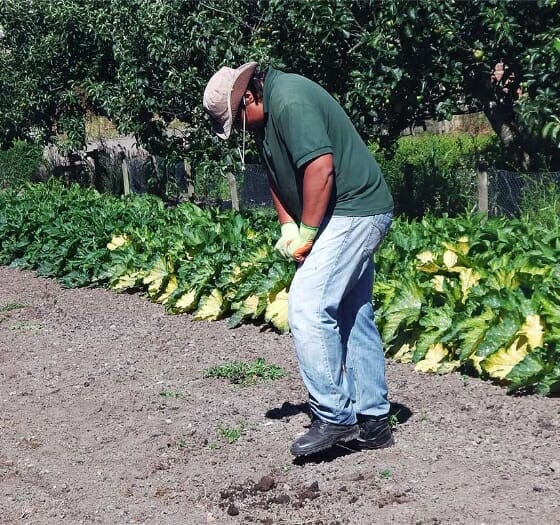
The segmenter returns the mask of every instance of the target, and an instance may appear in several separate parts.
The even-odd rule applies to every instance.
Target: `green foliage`
[[[520,203],[519,205],[521,213],[525,220],[541,227],[545,230],[552,231],[560,229],[560,178],[551,174],[541,173],[537,175],[528,175],[524,177]]]
[[[491,135],[474,136],[459,134],[436,135],[421,134],[416,136],[399,138],[394,152],[388,156],[374,146],[372,147],[394,196],[396,213],[405,215],[410,218],[420,217],[430,213],[437,215],[446,214],[454,216],[473,209],[476,202],[476,172],[481,159],[491,157],[495,142]]]
[[[497,2],[493,0],[475,0],[471,2],[344,0],[316,0],[308,3],[297,0],[163,0],[156,2],[121,0],[81,2],[77,0],[6,0],[0,4],[0,145],[12,144],[13,139],[39,134],[46,140],[53,136],[68,149],[84,144],[86,113],[109,116],[123,133],[135,134],[152,153],[164,156],[188,156],[196,172],[203,163],[219,164],[235,147],[212,136],[201,106],[201,96],[207,79],[222,65],[236,65],[251,59],[305,74],[325,86],[344,106],[364,137],[390,144],[405,128],[428,117],[447,118],[452,114],[482,110],[487,114],[512,162],[526,164],[542,150],[550,168],[559,159],[555,141],[559,104],[558,47],[560,16],[557,0],[539,0],[535,2]],[[495,65],[503,60],[509,66],[503,78],[491,77]],[[178,134],[167,134],[167,127],[176,119],[185,124]]]
[[[18,187],[32,180],[37,176],[39,169],[42,164],[42,149],[39,145],[22,141],[15,141],[9,149],[3,150],[0,149],[0,190],[12,187]]]
[[[246,432],[246,425],[244,422],[240,422],[239,424],[233,427],[226,427],[220,424],[217,428],[217,433],[219,437],[225,440],[230,444],[232,444],[239,440]]]
[[[444,373],[459,369],[464,374],[477,374],[505,385],[512,391],[535,391],[545,395],[560,390],[560,230],[522,219],[486,218],[475,214],[454,218],[426,216],[420,220],[397,220],[376,257],[377,273],[375,292],[377,320],[388,354],[402,362],[414,362],[418,371]],[[272,249],[277,236],[277,225],[271,213],[260,209],[243,214],[200,208],[189,203],[169,209],[156,197],[113,198],[51,182],[0,192],[0,264],[13,264],[58,279],[66,286],[107,285],[117,291],[140,291],[172,313],[192,311],[195,319],[215,319],[228,315],[231,327],[246,322],[269,320],[280,329],[285,329],[286,293],[294,273],[294,266],[277,258]],[[242,383],[280,377],[283,371],[259,358],[253,363],[231,363],[207,370],[207,377],[222,377]]]
[[[293,266],[278,257],[273,250],[276,220],[271,210],[254,210],[242,215],[231,210],[223,211],[213,208],[202,209],[189,202],[167,210],[160,199],[149,196],[118,198],[104,196],[93,190],[82,190],[76,186],[66,188],[55,181],[28,187],[22,192],[13,190],[0,193],[0,264],[12,264],[25,269],[34,269],[41,275],[58,278],[63,285],[71,287],[105,283],[117,292],[141,290],[153,301],[163,304],[170,313],[193,311],[196,319],[215,319],[234,312],[232,326],[250,319],[259,319],[283,299],[281,292],[288,287],[294,272]],[[282,320],[277,320],[270,318],[279,331],[287,329]]]
[[[560,229],[544,230],[540,225],[521,220],[489,219],[477,216],[468,216],[455,219],[429,218],[406,223],[399,221],[377,256],[379,271],[375,289],[379,327],[389,354],[404,362],[414,362],[417,370],[443,373],[458,369],[507,384],[511,390],[528,389],[547,394],[558,390],[560,383],[557,348],[560,334],[560,267],[557,262],[560,249]]]
[[[181,392],[177,391],[172,391],[164,390],[159,393],[160,396],[170,398],[175,398],[175,399],[183,397],[183,395]]]
[[[556,170],[560,164],[560,101],[558,89],[560,82],[560,24],[552,22],[543,26],[542,31],[534,34],[534,43],[520,58],[520,69],[524,71],[519,84],[524,94],[516,101],[515,109],[520,118],[534,137],[534,147],[546,158],[550,158],[551,168]],[[559,8],[558,0],[542,0],[538,3],[547,10],[554,9],[557,17]]]
[[[205,377],[224,378],[234,384],[240,384],[244,386],[252,385],[260,381],[270,381],[281,378],[286,376],[286,372],[281,368],[276,365],[267,362],[262,358],[258,358],[252,363],[234,361],[223,365],[216,366],[206,369],[204,375]]]
[[[25,308],[25,305],[15,302],[10,302],[12,303],[8,303],[1,305],[0,306],[0,312],[6,312],[20,309]]]

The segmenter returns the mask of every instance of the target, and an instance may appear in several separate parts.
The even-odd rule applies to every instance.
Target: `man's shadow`
[[[356,441],[338,444],[324,451],[306,456],[302,457],[296,457],[293,461],[294,464],[301,465],[308,463],[316,463],[329,462],[337,458],[360,452],[361,448]],[[268,410],[265,414],[265,418],[279,420],[292,417],[301,413],[306,413],[310,418],[310,423],[304,427],[309,428],[311,421],[311,415],[308,403],[306,402],[295,404],[289,402],[285,402],[279,407]],[[399,403],[390,403],[389,420],[393,429],[406,422],[412,415],[412,411],[407,407]]]

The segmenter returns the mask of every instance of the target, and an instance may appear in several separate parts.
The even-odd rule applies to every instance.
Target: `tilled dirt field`
[[[530,524],[551,525],[560,523],[560,416],[558,399],[508,396],[500,387],[456,374],[441,376],[416,374],[411,366],[387,362],[393,412],[399,419],[394,447],[380,451],[362,451],[341,447],[304,461],[292,458],[288,446],[308,423],[305,392],[298,375],[290,336],[279,335],[262,326],[246,326],[231,331],[224,322],[196,322],[189,315],[173,316],[138,295],[118,295],[103,289],[64,290],[55,281],[37,278],[32,274],[0,266],[0,523],[5,524],[265,524]],[[222,379],[204,378],[205,369],[235,360],[252,362],[259,356],[286,369],[290,376],[268,383],[242,387]],[[238,440],[232,431],[243,429]]]

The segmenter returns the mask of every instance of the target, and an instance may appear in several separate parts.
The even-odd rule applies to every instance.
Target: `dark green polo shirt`
[[[368,216],[393,211],[393,200],[376,161],[342,108],[327,91],[314,82],[299,75],[285,73],[269,67],[265,80],[263,91],[263,100],[266,122],[264,133],[257,141],[259,150],[278,188],[281,201],[293,218],[300,222],[302,211],[302,190],[303,172],[307,163],[320,156],[329,153],[333,154],[335,173],[333,193],[329,212],[335,215],[348,216]]]

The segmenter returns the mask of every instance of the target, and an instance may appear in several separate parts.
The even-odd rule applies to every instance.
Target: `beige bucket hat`
[[[203,104],[205,109],[209,114],[212,120],[213,128],[218,137],[226,139],[230,136],[234,119],[236,116],[243,96],[247,88],[249,82],[257,66],[257,62],[249,62],[236,69],[227,67],[223,67],[214,74],[209,81],[204,91]]]

